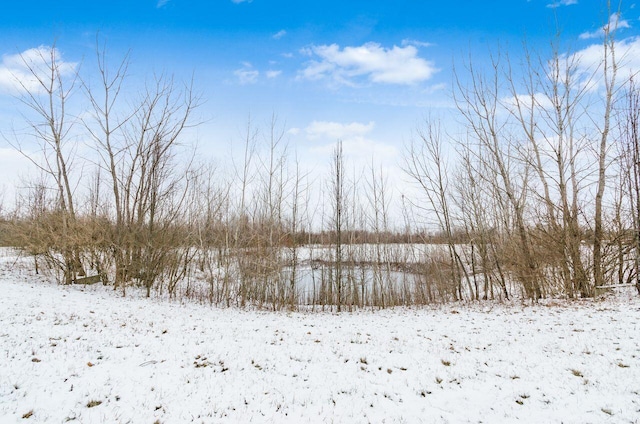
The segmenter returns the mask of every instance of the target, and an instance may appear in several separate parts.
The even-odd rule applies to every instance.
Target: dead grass
[[[99,400],[92,400],[88,402],[86,406],[88,407],[86,408],[90,408],[98,406],[103,402]]]

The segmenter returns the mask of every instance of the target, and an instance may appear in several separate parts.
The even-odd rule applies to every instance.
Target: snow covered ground
[[[558,303],[530,306],[517,303],[502,305],[490,303],[347,313],[280,313],[226,309],[135,296],[123,298],[99,284],[92,286],[58,286],[33,276],[22,262],[0,257],[0,423],[24,422],[137,423],[227,422],[250,423],[422,423],[499,422],[640,423],[640,302],[632,293],[603,301]]]

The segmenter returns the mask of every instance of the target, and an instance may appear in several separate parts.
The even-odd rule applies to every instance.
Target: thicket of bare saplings
[[[461,300],[594,296],[596,287],[625,284],[640,286],[640,93],[611,27],[605,26],[598,64],[588,64],[580,54],[561,53],[552,43],[551,55],[537,56],[527,51],[517,62],[494,54],[490,69],[476,70],[471,60],[456,70],[453,117],[427,118],[404,153],[402,167],[414,190],[405,196],[392,189],[381,167],[373,163],[365,169],[353,169],[338,140],[322,180],[303,170],[277,119],[259,127],[248,121],[240,152],[229,170],[195,160],[188,129],[198,124],[195,114],[201,101],[191,85],[178,82],[168,75],[153,76],[140,91],[128,87],[128,58],[111,64],[104,48],[96,48],[94,75],[82,75],[61,65],[56,47],[22,57],[33,81],[22,83],[20,99],[27,129],[14,132],[11,143],[28,157],[39,171],[0,222],[3,242],[17,247],[33,257],[36,271],[52,273],[61,283],[69,284],[86,275],[97,275],[124,295],[130,286],[145,287],[146,293],[192,298],[218,305],[267,307],[273,309],[305,307],[345,310]],[[456,121],[458,126],[446,128],[444,123]]]

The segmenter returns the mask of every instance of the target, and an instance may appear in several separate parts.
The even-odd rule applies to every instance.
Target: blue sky
[[[5,117],[0,126],[5,128],[15,117],[15,101],[4,87],[13,55],[40,46],[49,46],[55,42],[65,61],[82,64],[83,71],[90,71],[97,32],[107,43],[110,54],[117,58],[131,49],[132,80],[163,70],[187,81],[194,74],[196,87],[206,101],[199,112],[206,122],[198,130],[198,143],[203,153],[224,160],[240,139],[249,115],[258,126],[264,124],[274,113],[286,128],[289,144],[309,166],[325,167],[332,144],[344,139],[346,154],[366,162],[377,156],[393,174],[402,149],[424,116],[445,113],[451,106],[452,65],[472,56],[475,64],[484,65],[489,50],[501,49],[516,58],[521,52],[523,39],[535,50],[546,50],[558,23],[565,48],[581,50],[596,42],[597,31],[609,17],[604,0],[503,0],[487,2],[475,1],[370,1],[196,0],[30,1],[7,1],[0,15],[0,111]],[[619,20],[622,38],[634,39],[639,24],[640,10],[631,2],[623,4]],[[0,144],[5,163],[10,159],[6,144]],[[17,166],[12,155],[12,167],[0,165],[5,171]]]

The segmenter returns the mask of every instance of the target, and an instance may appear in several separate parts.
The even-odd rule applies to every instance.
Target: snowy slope
[[[344,313],[280,313],[213,308],[202,305],[172,303],[162,299],[122,298],[105,286],[59,286],[36,279],[19,263],[3,258],[0,269],[0,423],[25,422],[137,423],[228,422],[251,423],[417,423],[502,422],[627,423],[640,422],[640,302],[631,295],[597,302],[578,302],[536,306],[484,304]]]

